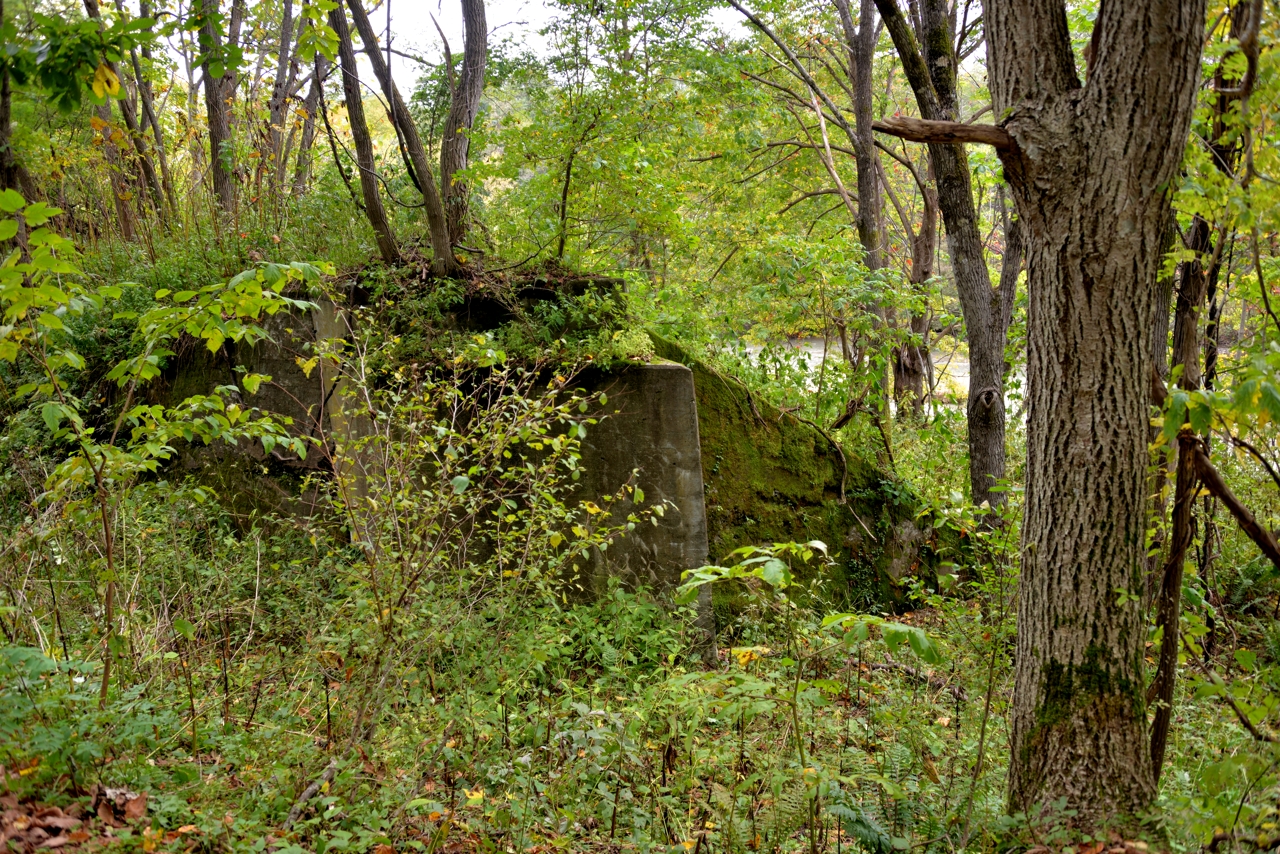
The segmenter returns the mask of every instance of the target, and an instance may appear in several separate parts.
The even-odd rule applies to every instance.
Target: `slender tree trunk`
[[[375,32],[360,0],[348,0],[348,5],[364,46],[364,50],[388,101],[392,121],[407,152],[411,174],[423,196],[434,257],[431,271],[438,276],[458,276],[463,271],[452,250],[444,203],[419,132],[391,75],[385,57],[379,49]]]
[[[127,97],[117,99],[125,128],[135,153],[137,162],[143,178],[150,192],[155,209],[162,214],[165,209],[165,198],[162,186],[154,167],[146,141],[138,122],[135,103]],[[101,15],[98,0],[83,0],[83,5],[89,18],[101,24]],[[113,61],[108,61],[107,66],[123,86],[124,81],[117,64]]]
[[[909,329],[912,340],[894,349],[894,386],[899,414],[910,411],[916,419],[923,417],[929,354],[925,337],[928,331],[928,311],[916,311],[911,314]],[[934,273],[934,260],[938,237],[937,228],[938,206],[936,193],[926,185],[922,190],[923,207],[920,226],[912,238],[912,264],[910,278],[912,293],[923,294],[927,283]]]
[[[320,107],[322,87],[327,76],[330,63],[323,55],[317,52],[314,64],[314,71],[308,94],[304,102],[304,114],[293,181],[293,195],[302,195],[305,191],[310,174],[312,149],[316,133],[315,118]]]
[[[1184,562],[1191,539],[1191,514],[1197,486],[1196,439],[1184,424],[1179,435],[1170,556],[1165,565],[1157,603],[1156,628],[1162,633],[1160,654],[1150,693],[1156,703],[1151,729],[1151,759],[1155,781],[1160,779],[1172,718],[1180,638],[1180,609]],[[1173,344],[1173,366],[1183,368],[1178,384],[1185,390],[1195,390],[1204,385],[1200,367],[1201,341],[1199,316],[1215,291],[1228,235],[1220,229],[1215,246],[1212,224],[1196,214],[1188,231],[1186,245],[1196,256],[1178,265]],[[1224,120],[1236,98],[1220,94],[1215,104],[1210,148],[1216,168],[1231,176],[1239,153],[1234,144],[1223,141],[1227,130]],[[1250,25],[1251,2],[1240,2],[1232,10],[1231,36],[1239,39]],[[1215,77],[1219,89],[1230,89],[1239,82],[1225,79],[1220,66]]]
[[[154,92],[139,59],[139,52],[136,48],[131,50],[131,59],[138,85],[140,102],[143,109],[143,117],[153,134],[157,159],[160,166],[162,183],[171,211],[177,211],[177,200],[167,155],[166,143],[155,106]],[[139,11],[141,17],[150,18],[153,11],[148,0],[140,0]],[[144,43],[141,52],[142,58],[151,61],[151,48]]]
[[[100,125],[99,130],[118,222],[122,239],[132,241],[136,235],[134,216],[127,202],[132,194],[124,177],[122,160],[115,136],[115,131],[109,104],[105,103],[95,107],[95,112]]]
[[[231,92],[227,90],[235,85],[231,72],[216,77],[212,72],[212,65],[209,54],[222,51],[222,41],[216,22],[217,0],[194,0],[193,9],[199,20],[200,39],[206,55],[202,68],[210,151],[210,174],[217,203],[224,213],[232,213],[235,206],[235,188],[233,171],[230,108]]]
[[[1146,590],[1144,612],[1148,611],[1161,586],[1165,559],[1165,537],[1167,532],[1164,523],[1167,506],[1167,489],[1170,472],[1169,461],[1161,448],[1152,454],[1148,491],[1151,517],[1146,528],[1154,531],[1148,550]],[[1174,274],[1158,279],[1156,304],[1151,330],[1154,376],[1162,385],[1166,383],[1170,374],[1169,351],[1170,318],[1174,291]],[[1160,255],[1163,260],[1172,249],[1177,234],[1176,221],[1170,204],[1162,214],[1165,220]],[[1148,430],[1149,445],[1155,446],[1161,432],[1161,427],[1151,426]]]
[[[1116,816],[1135,821],[1155,797],[1143,692],[1145,481],[1152,358],[1150,348],[1167,190],[1180,162],[1194,104],[1204,23],[1204,0],[1157,0],[1101,4],[1095,26],[1098,48],[1087,84],[1078,81],[1062,0],[989,0],[984,6],[993,108],[1014,143],[1000,152],[1027,236],[1029,393],[1027,481],[1011,734],[1010,807],[1017,810],[1060,802],[1075,814],[1066,823],[1091,829]]]
[[[18,189],[18,160],[12,144],[12,83],[8,66],[0,67],[0,190]],[[0,27],[6,22],[4,0],[0,0]]]
[[[294,24],[292,0],[285,0],[278,46],[278,60],[271,98],[268,105],[269,117],[269,150],[273,189],[279,190],[279,177],[282,173],[281,166],[284,156],[284,126],[289,100],[292,95],[297,76],[297,65],[294,59],[295,43],[293,37]]]
[[[360,182],[366,213],[374,231],[381,256],[387,264],[399,263],[399,251],[379,191],[372,143],[363,108],[362,95],[355,56],[345,12],[340,5],[329,11],[330,25],[338,36],[340,64],[345,99],[355,150]]]
[[[1005,493],[990,491],[1005,474],[1004,343],[994,291],[985,261],[965,148],[961,143],[929,142],[928,149],[937,184],[939,205],[947,232],[947,242],[966,327],[970,356],[970,386],[967,409],[971,496],[973,503],[1002,504]],[[875,0],[925,120],[953,121],[956,117],[954,62],[949,12],[945,0],[925,0],[922,24],[928,54],[921,54],[911,28],[894,0]]]
[[[132,49],[131,58],[139,94],[139,99],[147,126],[152,132],[155,142],[156,159],[159,163],[162,187],[171,211],[177,210],[176,196],[164,142],[163,134],[155,108],[154,97],[150,82],[145,78],[137,50]]]
[[[463,61],[458,83],[453,92],[451,107],[443,128],[440,155],[440,171],[445,212],[451,246],[464,242],[468,229],[469,187],[460,173],[467,168],[469,159],[470,133],[477,115],[483,90],[487,57],[487,28],[484,0],[461,0],[465,31]]]

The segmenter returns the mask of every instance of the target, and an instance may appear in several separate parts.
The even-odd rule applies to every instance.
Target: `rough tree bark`
[[[879,122],[876,129],[927,142],[937,186],[939,205],[946,228],[949,252],[966,327],[970,356],[970,387],[967,410],[971,494],[973,503],[1002,504],[1004,493],[990,490],[1005,475],[1004,331],[1000,323],[1001,315],[984,257],[964,141],[1001,142],[1000,134],[984,134],[979,125],[958,125],[954,67],[955,63],[950,12],[946,0],[924,0],[922,21],[925,52],[920,51],[911,27],[894,0],[875,0],[901,61],[924,122]],[[943,125],[956,125],[963,130],[954,131]],[[968,132],[968,140],[956,134]]]
[[[1015,145],[1000,152],[1027,237],[1029,396],[1028,451],[1009,786],[1010,806],[1016,810],[1061,801],[1076,814],[1067,822],[1086,828],[1144,812],[1155,798],[1142,684],[1145,493],[1152,315],[1156,307],[1164,203],[1183,151],[1195,97],[1204,24],[1204,0],[1152,0],[1146,3],[1102,2],[1095,24],[1093,63],[1085,85],[1077,77],[1063,0],[988,0],[984,7],[993,108]]]
[[[432,274],[439,276],[459,276],[463,267],[453,253],[443,200],[419,132],[391,75],[384,54],[379,50],[376,33],[360,0],[348,0],[348,4],[368,58],[389,105],[390,117],[408,156],[410,174],[423,196],[433,254]]]
[[[345,102],[352,134],[365,211],[375,234],[380,254],[387,264],[399,263],[399,251],[379,191],[371,137],[365,117],[357,65],[345,12],[339,4],[329,12],[329,21],[339,41],[339,56]]]
[[[459,173],[467,168],[469,158],[470,132],[477,114],[483,90],[487,55],[487,25],[483,0],[461,0],[465,32],[463,61],[457,84],[452,93],[451,107],[443,127],[440,154],[440,172],[447,227],[451,245],[460,245],[464,240],[468,229],[469,187]]]

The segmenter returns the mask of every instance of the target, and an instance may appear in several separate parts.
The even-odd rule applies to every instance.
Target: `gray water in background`
[[[931,349],[933,365],[932,392],[940,398],[963,400],[967,398],[969,386],[970,370],[968,356],[956,350]],[[824,351],[823,338],[796,338],[786,340],[785,346],[794,351],[807,355],[811,371],[815,376],[810,386],[816,390],[816,374],[821,368]],[[838,361],[842,358],[838,339],[826,342],[826,358],[831,361]],[[754,357],[764,349],[761,345],[751,344],[745,348]]]

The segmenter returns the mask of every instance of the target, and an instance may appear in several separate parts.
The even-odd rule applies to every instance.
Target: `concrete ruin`
[[[648,506],[661,501],[669,508],[655,526],[643,525],[603,553],[595,553],[580,583],[587,593],[600,593],[612,575],[663,593],[679,585],[682,571],[725,559],[735,547],[768,542],[822,540],[830,547],[833,577],[850,591],[850,605],[872,606],[894,599],[893,584],[928,561],[933,532],[918,525],[887,477],[865,457],[850,457],[819,428],[752,397],[745,386],[710,369],[671,344],[656,338],[658,358],[589,368],[578,383],[587,393],[607,392],[608,403],[582,443],[582,475],[575,497],[587,501],[615,492],[636,472]],[[293,419],[296,429],[311,433],[359,429],[358,416],[342,412],[332,379],[319,370],[307,375],[297,363],[312,341],[345,334],[345,326],[330,303],[306,317],[275,317],[267,324],[275,340],[240,353],[197,354],[171,369],[166,397],[171,400],[236,382],[235,365],[273,377],[248,403]],[[321,471],[316,461],[263,456],[260,449],[221,449],[185,455],[183,464],[193,474],[211,483],[236,511],[315,513],[314,495],[301,488],[304,476]],[[736,606],[730,601],[715,605],[723,620]],[[710,598],[703,598],[701,613],[710,628]],[[632,508],[623,500],[612,509],[624,518]]]

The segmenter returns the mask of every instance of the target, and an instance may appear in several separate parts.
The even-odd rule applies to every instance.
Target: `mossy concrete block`
[[[696,390],[709,548],[712,561],[724,561],[736,547],[773,542],[821,540],[835,563],[828,592],[847,598],[851,606],[891,606],[901,597],[896,583],[929,564],[933,530],[915,520],[915,507],[904,488],[865,457],[842,449],[825,431],[752,395],[746,386],[709,368],[674,344],[650,333],[659,356],[689,366]]]

